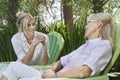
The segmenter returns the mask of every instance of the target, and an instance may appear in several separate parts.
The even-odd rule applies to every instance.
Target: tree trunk
[[[73,24],[73,18],[72,5],[72,0],[62,0],[63,10],[63,15],[65,24],[68,28],[70,32],[71,33],[72,33],[74,29]]]

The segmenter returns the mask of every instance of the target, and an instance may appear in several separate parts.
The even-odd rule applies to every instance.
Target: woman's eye
[[[34,25],[35,25],[35,23],[31,24]]]
[[[28,24],[28,28],[30,25],[31,24]]]

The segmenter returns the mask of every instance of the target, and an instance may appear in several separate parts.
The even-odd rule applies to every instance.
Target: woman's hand
[[[48,69],[48,70],[43,71],[42,77],[45,78],[52,78],[56,77],[55,74],[55,73],[52,69]]]
[[[38,34],[37,39],[39,39],[40,42],[44,45],[45,45],[45,36],[43,35],[39,35]]]
[[[63,68],[63,67],[60,60],[57,61],[57,62],[53,64],[52,69],[54,72],[57,72]]]
[[[35,45],[39,44],[40,41],[44,46],[45,44],[45,36],[43,35],[38,35],[34,38],[36,39],[31,43]]]

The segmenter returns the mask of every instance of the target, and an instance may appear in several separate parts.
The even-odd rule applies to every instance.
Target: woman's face
[[[28,38],[34,38],[34,33],[36,29],[36,25],[34,20],[30,20],[27,25],[27,29],[25,29],[25,33]]]
[[[86,26],[85,29],[85,36],[90,39],[93,38],[95,38],[97,34],[98,25],[98,21],[93,19],[92,19],[88,21]]]

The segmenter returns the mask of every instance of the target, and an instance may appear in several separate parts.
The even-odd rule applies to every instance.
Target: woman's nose
[[[36,28],[34,27],[36,26],[31,26],[32,29]]]

